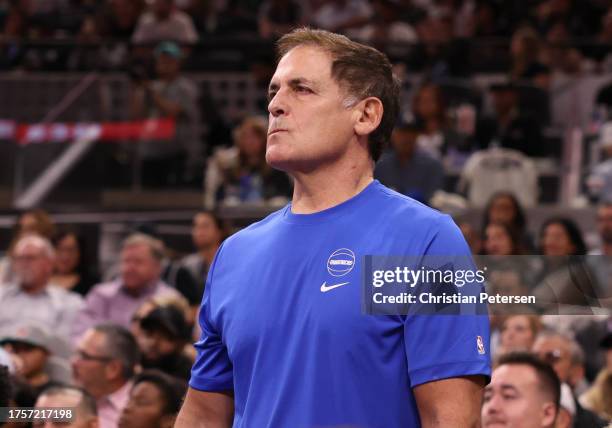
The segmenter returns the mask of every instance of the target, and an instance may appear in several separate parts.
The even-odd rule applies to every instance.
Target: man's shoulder
[[[121,285],[119,281],[111,281],[109,282],[99,283],[92,288],[88,294],[88,296],[96,296],[104,298],[111,298],[118,294],[121,288]]]
[[[269,214],[261,220],[258,221],[242,229],[229,237],[225,243],[229,243],[233,241],[239,241],[247,238],[260,237],[277,229],[278,225],[282,222],[283,216],[289,206],[287,204],[286,206]]]
[[[72,291],[67,290],[61,287],[56,285],[50,284],[47,288],[49,295],[53,297],[61,300],[64,304],[79,303],[83,301],[82,297],[78,294]]]
[[[384,210],[385,216],[392,220],[396,218],[404,223],[414,223],[414,221],[432,221],[437,222],[449,216],[416,200],[400,193],[377,182],[377,198],[381,200],[377,204],[381,211]],[[406,222],[406,219],[410,219],[410,222]]]

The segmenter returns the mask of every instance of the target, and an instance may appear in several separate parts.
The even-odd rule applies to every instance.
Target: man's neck
[[[295,180],[292,204],[292,213],[297,214],[312,214],[335,206],[357,195],[373,181],[372,161],[368,158],[358,162],[349,161],[327,167],[322,167],[311,173],[300,173],[292,174]]]
[[[33,295],[42,293],[47,287],[47,283],[43,283],[41,284],[32,284],[26,285],[22,284],[21,289],[24,292],[30,295]]]
[[[146,293],[149,290],[153,288],[158,281],[158,279],[155,280],[147,282],[144,286],[141,286],[137,288],[129,288],[124,285],[122,287],[125,293],[133,297],[139,297]]]
[[[97,401],[118,391],[121,388],[128,382],[123,379],[114,381],[110,382],[105,385],[101,385],[99,390],[91,393]]]

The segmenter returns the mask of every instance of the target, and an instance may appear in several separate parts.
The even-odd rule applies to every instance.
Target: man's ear
[[[553,426],[554,423],[557,416],[558,408],[554,403],[550,402],[546,402],[542,407],[542,426]]]
[[[120,377],[123,369],[122,363],[118,360],[117,359],[113,359],[106,364],[105,370],[107,377],[108,378],[113,379],[117,379],[115,378]]]
[[[375,97],[368,97],[358,103],[355,107],[355,112],[358,116],[354,128],[357,135],[362,136],[366,136],[372,133],[380,125],[383,115],[384,109],[381,100]]]

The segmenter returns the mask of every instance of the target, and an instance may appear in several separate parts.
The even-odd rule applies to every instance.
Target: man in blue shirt
[[[490,374],[487,316],[386,315],[374,316],[363,313],[361,280],[367,270],[363,262],[370,255],[469,255],[469,249],[451,219],[373,181],[373,167],[391,133],[397,112],[399,85],[393,77],[388,59],[380,52],[326,31],[298,29],[279,40],[280,60],[269,87],[269,126],[266,159],[271,166],[288,172],[295,180],[292,204],[227,239],[221,246],[209,271],[199,322],[203,330],[187,396],[177,420],[176,427],[385,427],[478,427],[483,385]]]

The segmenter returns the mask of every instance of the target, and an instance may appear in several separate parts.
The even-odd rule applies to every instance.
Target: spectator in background
[[[185,257],[182,261],[182,265],[187,268],[199,285],[198,292],[199,297],[203,295],[206,280],[210,266],[223,238],[223,226],[219,217],[213,213],[208,211],[197,212],[193,219],[191,234],[193,245],[197,251]]]
[[[545,37],[547,44],[544,52],[545,62],[549,65],[551,69],[567,75],[575,75],[581,71],[583,67],[583,59],[582,55],[578,49],[572,47],[573,42],[571,33],[566,20],[562,19],[555,19],[551,24],[546,33]]]
[[[608,257],[612,257],[612,199],[609,201],[602,202],[597,209],[597,228],[601,243],[600,248],[594,251],[593,254],[600,254]]]
[[[512,83],[493,84],[490,89],[493,101],[494,113],[492,117],[483,117],[477,125],[476,138],[478,146],[484,148],[491,147],[497,144],[502,147],[519,151],[528,156],[543,156],[545,152],[543,144],[541,125],[533,116],[524,114],[520,109],[518,88]]]
[[[543,331],[538,337],[533,347],[533,351],[542,361],[551,365],[561,382],[567,383],[572,388],[573,396],[576,407],[576,413],[574,417],[574,426],[578,428],[596,427],[605,427],[606,423],[598,417],[594,413],[583,408],[578,401],[574,390],[580,380],[584,380],[584,354],[578,343],[572,337],[562,334],[549,331]]]
[[[586,182],[587,187],[590,195],[594,200],[612,201],[612,122],[607,122],[602,127],[600,131],[599,145],[601,148],[603,156],[603,161],[594,166]]]
[[[606,353],[606,361],[604,366],[596,377],[592,387],[580,396],[579,403],[587,409],[596,413],[601,418],[612,422],[612,332],[609,332],[600,343],[600,347],[604,349]]]
[[[43,210],[35,209],[34,210],[26,211],[19,215],[13,229],[12,240],[6,252],[5,256],[0,261],[0,284],[11,282],[15,280],[11,264],[11,256],[14,247],[18,240],[24,236],[30,234],[36,234],[48,239],[52,237],[55,232],[55,226],[49,215]]]
[[[512,57],[512,63],[510,73],[511,79],[515,81],[525,81],[530,80],[537,75],[544,65],[540,62],[542,46],[542,42],[536,31],[529,27],[521,27],[516,30],[512,36],[510,50]]]
[[[190,377],[193,361],[183,353],[185,347],[191,340],[191,329],[182,311],[173,305],[157,306],[140,320],[140,326],[136,339],[139,345],[142,357],[141,362],[143,369],[158,369],[170,375],[183,379],[187,381]]]
[[[414,28],[409,24],[401,20],[401,7],[396,1],[388,0],[371,0],[370,3],[373,10],[373,14],[368,23],[362,27],[356,35],[363,41],[378,47],[395,50],[393,46],[386,46],[387,43],[414,43],[418,41],[418,37]]]
[[[120,415],[128,400],[129,392],[132,386],[132,381],[139,358],[139,353],[137,344],[131,333],[122,327],[111,324],[100,324],[86,331],[77,346],[71,361],[75,382],[95,398],[101,428],[115,428]]]
[[[499,256],[520,255],[525,253],[524,249],[522,248],[520,236],[512,227],[505,223],[491,223],[485,228],[483,240],[484,242],[484,254],[492,256]]]
[[[100,427],[97,411],[96,401],[89,393],[82,389],[69,386],[53,386],[43,391],[36,401],[35,408],[69,408],[73,413],[72,417],[70,421],[61,423],[61,427],[72,428],[96,428]],[[52,418],[42,421],[34,422],[34,428],[51,428],[57,426],[57,423]]]
[[[293,0],[266,0],[261,5],[258,14],[258,20],[259,36],[265,39],[275,38],[280,36],[299,26],[303,26],[306,23],[304,6],[306,2],[301,3]]]
[[[53,339],[47,331],[40,327],[24,324],[22,324],[13,329],[7,331],[4,337],[0,338],[0,345],[13,356],[13,359],[16,363],[16,373],[39,393],[53,382],[47,371],[47,362],[52,353]]]
[[[536,315],[526,315],[520,314],[518,315],[509,315],[504,321],[501,328],[499,353],[519,352],[529,352],[532,348],[536,338],[542,327],[539,317]]]
[[[352,35],[351,30],[357,30],[367,23],[373,12],[367,0],[334,0],[321,3],[319,8],[315,10],[312,16],[312,26],[327,30],[331,32],[337,32]]]
[[[121,252],[120,278],[110,282],[96,285],[87,296],[85,306],[78,315],[73,330],[73,340],[77,340],[85,330],[103,322],[112,322],[127,328],[134,313],[142,303],[156,295],[178,295],[177,291],[160,281],[161,263],[164,256],[164,247],[160,241],[147,235],[141,234],[133,234],[124,241]]]
[[[291,194],[291,182],[285,173],[270,167],[266,162],[265,158],[267,134],[267,124],[265,119],[258,117],[247,117],[233,132],[234,146],[226,149],[219,149],[209,160],[206,172],[205,187],[205,208],[214,209],[218,204],[235,205],[242,203],[264,203],[285,204]]]
[[[135,377],[133,386],[128,403],[124,409],[118,424],[118,428],[172,428],[187,389],[186,382],[172,377],[156,370],[146,370]]]
[[[141,0],[109,0],[101,8],[96,18],[96,26],[101,37],[107,38],[109,37],[130,40],[138,22],[139,18],[143,11],[145,3]]]
[[[150,11],[143,13],[140,18],[131,39],[133,44],[139,45],[154,44],[164,41],[173,41],[177,43],[187,45],[197,43],[198,36],[190,16],[176,8],[173,0],[154,0]]]
[[[442,163],[427,152],[416,145],[419,135],[419,130],[416,125],[403,123],[396,126],[391,137],[391,148],[379,159],[373,175],[383,184],[401,193],[427,204],[435,192],[443,187],[445,175]]]
[[[490,198],[484,210],[483,227],[487,226],[491,223],[501,223],[506,224],[520,232],[525,234],[526,226],[526,219],[524,211],[515,195],[509,192],[498,192]]]
[[[67,290],[73,291],[81,295],[86,295],[93,285],[98,282],[98,279],[91,271],[93,263],[89,260],[86,254],[86,248],[84,238],[76,232],[71,230],[62,230],[54,235],[52,242],[55,248],[56,255],[54,273],[51,279],[51,283]]]
[[[159,186],[182,183],[190,180],[201,169],[203,152],[203,148],[198,132],[200,115],[197,103],[198,97],[197,87],[194,82],[181,74],[182,51],[176,43],[167,41],[159,44],[155,50],[155,60],[156,80],[150,81],[146,75],[135,74],[130,100],[131,115],[136,118],[162,118],[169,117],[176,120],[176,137],[169,141],[145,141],[140,147],[143,163],[143,184],[151,186]]]
[[[50,283],[53,270],[55,255],[52,245],[47,239],[36,235],[27,235],[16,242],[12,259],[17,281],[0,288],[0,328],[9,328],[17,323],[30,322],[52,330],[61,337],[67,338],[77,313],[83,305],[82,298],[75,293],[67,291]]]
[[[448,126],[446,108],[442,92],[438,85],[431,83],[426,83],[416,90],[412,103],[412,110],[417,124],[422,130],[417,141],[419,147],[434,157],[440,159],[445,151],[448,144],[446,140]]]
[[[558,412],[560,399],[560,381],[550,366],[528,353],[511,353],[501,357],[492,375],[491,382],[485,388],[482,410],[482,424],[483,428],[499,426],[530,428],[555,428],[555,421]]]
[[[540,241],[540,253],[546,256],[554,256],[552,257],[586,255],[586,246],[580,230],[576,223],[567,218],[550,218],[541,226]]]

